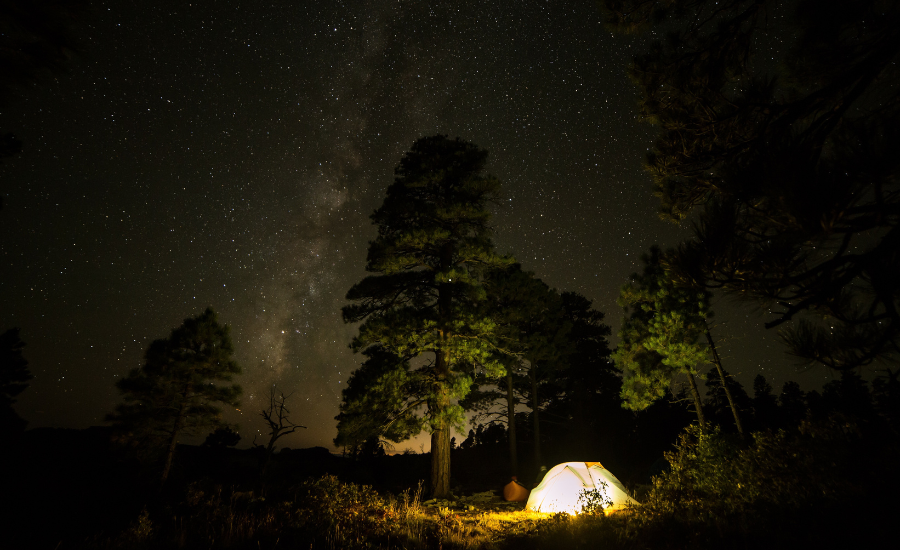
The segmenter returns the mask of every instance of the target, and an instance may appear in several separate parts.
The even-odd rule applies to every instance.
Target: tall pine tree
[[[510,475],[519,476],[518,445],[518,433],[515,416],[517,403],[526,401],[519,380],[522,376],[515,373],[527,369],[526,357],[534,343],[528,327],[539,322],[546,312],[548,302],[555,293],[533,273],[524,271],[518,263],[508,268],[487,273],[485,279],[487,298],[482,304],[483,312],[492,318],[496,324],[494,333],[495,345],[501,350],[496,354],[498,361],[503,362],[506,372],[503,380],[497,380],[482,373],[475,380],[475,388],[461,404],[468,410],[477,411],[473,421],[489,419],[491,424],[505,423],[510,457]],[[497,409],[498,402],[505,403]]]
[[[470,390],[476,363],[496,377],[504,374],[503,366],[494,358],[495,347],[490,342],[495,323],[481,312],[477,304],[485,298],[482,276],[485,270],[509,265],[512,260],[496,253],[491,239],[488,205],[497,195],[501,183],[494,177],[482,174],[488,153],[470,143],[440,135],[418,139],[401,160],[382,206],[370,216],[379,233],[369,246],[366,270],[373,273],[352,287],[346,297],[354,303],[343,308],[344,322],[361,324],[351,346],[356,352],[377,345],[404,361],[419,357],[427,358],[416,376],[420,382],[415,385],[425,408],[423,427],[431,432],[431,492],[436,496],[447,496],[450,490],[450,451],[451,429],[461,427],[465,418],[458,402]]]
[[[518,263],[506,270],[493,272],[488,279],[490,315],[498,325],[496,343],[503,353],[514,356],[515,369],[508,368],[505,383],[505,397],[507,404],[508,437],[511,455],[512,475],[518,475],[518,460],[516,448],[515,404],[518,400],[516,394],[527,396],[526,402],[531,410],[534,465],[540,467],[543,461],[541,446],[541,426],[540,413],[550,399],[542,390],[549,385],[550,372],[559,367],[558,359],[572,347],[567,337],[572,325],[566,321],[562,300],[558,292],[529,272],[523,271]],[[527,372],[525,377],[515,375],[513,370]],[[561,389],[555,388],[554,395]]]
[[[564,393],[556,398],[547,410],[548,416],[563,422],[564,429],[559,431],[567,434],[573,451],[585,457],[595,455],[599,450],[616,447],[623,442],[621,435],[627,432],[630,425],[630,414],[622,410],[620,394],[621,378],[610,357],[611,352],[607,338],[612,330],[603,321],[606,314],[593,308],[593,302],[577,292],[564,292],[561,296],[565,318],[571,329],[566,338],[572,343],[560,359],[562,366],[554,376]]]

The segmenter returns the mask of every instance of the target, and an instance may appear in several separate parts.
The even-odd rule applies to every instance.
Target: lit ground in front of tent
[[[497,492],[487,491],[466,496],[457,496],[447,499],[432,499],[423,501],[410,516],[423,532],[429,523],[440,532],[443,544],[453,547],[470,548],[479,548],[492,545],[515,536],[526,536],[533,533],[542,522],[553,516],[553,514],[529,511],[525,509],[525,502],[506,502]]]

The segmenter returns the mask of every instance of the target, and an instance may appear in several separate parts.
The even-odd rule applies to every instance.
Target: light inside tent
[[[565,512],[571,514],[576,514],[581,511],[582,504],[577,500],[583,491],[593,489],[593,487],[589,488],[575,475],[568,476],[562,476],[554,483],[546,489],[540,507],[540,512],[552,513]]]
[[[620,481],[610,472],[596,462],[571,462],[557,465],[549,471],[539,485],[531,492],[526,506],[527,510],[546,513],[554,513],[563,512],[574,515],[580,512],[586,502],[578,500],[584,491],[601,491],[602,500],[612,503],[604,510],[608,513],[624,508],[630,504],[637,504],[626,492]]]

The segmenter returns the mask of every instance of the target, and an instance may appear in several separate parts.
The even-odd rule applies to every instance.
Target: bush
[[[370,532],[382,523],[373,520],[383,519],[386,513],[385,502],[379,494],[369,486],[342,482],[335,476],[329,475],[318,479],[305,482],[298,488],[295,502],[297,507],[296,526],[308,533],[326,535],[332,540],[355,540],[364,535],[369,536],[381,534]]]
[[[818,425],[806,424],[799,433],[765,431],[753,433],[749,444],[716,430],[704,435],[697,426],[691,426],[679,438],[675,451],[665,454],[671,469],[654,478],[652,487],[639,506],[633,509],[625,525],[629,537],[666,539],[665,546],[703,543],[721,544],[723,540],[740,541],[783,540],[784,531],[793,527],[789,522],[804,521],[824,510],[836,511],[856,489],[847,480],[844,469],[849,446],[856,437],[852,424],[833,419]]]
[[[600,487],[592,490],[583,490],[579,493],[577,502],[580,506],[580,513],[582,514],[599,516],[604,514],[604,510],[612,506],[612,501],[608,495],[608,486],[606,482],[600,481]]]

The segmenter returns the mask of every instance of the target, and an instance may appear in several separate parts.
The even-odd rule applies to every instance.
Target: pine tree
[[[746,299],[770,304],[774,316],[765,326],[779,328],[795,356],[841,370],[896,359],[900,351],[900,231],[900,79],[900,3],[877,0],[823,2],[808,0],[786,3],[769,0],[654,0],[602,0],[610,26],[622,30],[665,28],[667,41],[654,42],[636,58],[631,72],[642,93],[641,114],[661,130],[648,159],[665,218],[680,221],[692,215],[696,233],[672,259],[678,276],[712,288],[723,288]],[[772,48],[774,34],[789,38],[783,46]]]
[[[673,379],[679,374],[687,377],[701,429],[706,423],[696,379],[699,365],[712,360],[721,374],[722,369],[708,327],[710,293],[703,289],[678,286],[667,271],[659,248],[655,246],[641,258],[645,264],[643,274],[632,274],[632,282],[623,286],[618,303],[627,311],[620,333],[621,343],[612,355],[617,367],[625,373],[622,389],[623,406],[635,410],[642,410],[666,394]],[[733,412],[738,431],[743,433],[740,417],[727,385],[722,385]],[[703,334],[707,337],[708,345],[698,341]]]
[[[0,334],[0,432],[4,435],[23,432],[28,422],[21,418],[13,408],[17,396],[27,389],[28,383],[33,377],[28,369],[28,362],[23,355],[24,343],[19,336],[19,329],[13,327]]]
[[[416,376],[422,402],[426,407],[423,427],[431,432],[431,490],[436,497],[449,495],[451,429],[461,427],[465,418],[457,400],[464,398],[472,385],[474,365],[478,365],[494,377],[504,375],[503,366],[492,356],[496,350],[490,343],[495,324],[479,310],[478,303],[486,297],[482,279],[483,271],[511,264],[511,259],[496,254],[491,239],[488,205],[497,195],[501,183],[494,177],[482,174],[488,153],[465,141],[438,136],[418,139],[400,162],[382,205],[371,217],[379,233],[369,246],[366,270],[373,274],[350,288],[346,298],[354,303],[343,308],[344,322],[362,324],[350,347],[358,351],[377,345],[405,361],[426,355],[430,360]]]
[[[538,364],[538,360],[549,359],[553,354],[550,332],[559,333],[563,325],[558,294],[532,273],[523,270],[518,263],[504,269],[492,270],[486,274],[485,285],[487,296],[482,305],[483,314],[491,318],[495,324],[493,340],[496,348],[495,359],[504,365],[506,375],[500,382],[484,374],[476,378],[475,388],[461,404],[467,409],[477,411],[476,420],[489,419],[491,423],[506,423],[510,458],[511,476],[518,476],[518,432],[516,424],[516,406],[522,402],[535,402],[535,387],[531,382],[532,368]],[[540,458],[540,439],[535,437],[534,445],[536,461]],[[533,411],[532,418],[539,435],[539,411]],[[498,412],[495,407],[498,401],[505,403]]]
[[[782,424],[786,427],[796,429],[797,427],[807,414],[808,409],[806,395],[802,390],[797,382],[792,381],[788,381],[783,384],[781,393],[778,398],[778,402],[780,415],[783,420]]]
[[[607,444],[623,441],[619,436],[630,429],[631,415],[622,409],[620,393],[622,382],[620,374],[612,361],[608,338],[611,332],[610,327],[604,323],[605,314],[594,308],[591,300],[576,292],[563,292],[561,296],[564,315],[571,328],[567,336],[570,345],[560,360],[562,364],[554,376],[562,391],[547,411],[548,417],[555,418],[565,426],[569,440],[583,456],[590,456]]]
[[[410,369],[409,362],[376,344],[361,351],[367,358],[360,368],[352,373],[343,391],[340,412],[336,417],[338,433],[334,441],[336,446],[349,448],[352,452],[373,437],[382,437],[395,442],[403,441],[419,433],[424,427],[425,419],[416,414],[418,410],[425,406],[430,389],[427,369]]]
[[[153,341],[146,352],[144,366],[133,370],[116,384],[125,401],[107,419],[119,427],[134,444],[153,449],[164,448],[165,459],[160,481],[165,482],[171,469],[179,436],[222,426],[221,412],[216,404],[220,403],[237,407],[241,389],[237,384],[226,385],[242,370],[233,359],[233,348],[227,325],[220,325],[213,310],[209,308],[199,315],[185,320],[181,326],[172,330],[169,338]]]
[[[773,388],[761,373],[754,378],[753,388],[754,392],[753,403],[754,419],[759,429],[780,427],[781,420],[778,409],[778,402],[777,398],[773,393]]]
[[[516,405],[521,396],[531,410],[533,454],[536,467],[543,464],[540,414],[552,397],[557,395],[563,388],[553,383],[560,366],[559,359],[568,352],[571,345],[568,335],[572,325],[566,321],[561,295],[530,272],[522,270],[520,265],[516,264],[505,270],[494,270],[486,279],[488,298],[485,302],[485,312],[496,323],[495,344],[498,349],[498,360],[506,362],[505,394],[508,434],[511,457],[512,475],[517,475],[518,459],[516,451],[517,435],[515,421]]]

